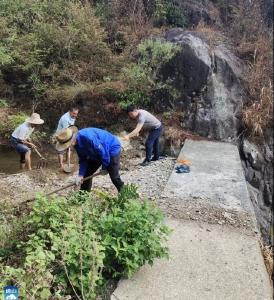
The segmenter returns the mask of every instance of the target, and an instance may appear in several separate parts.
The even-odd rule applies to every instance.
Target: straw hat
[[[57,151],[63,151],[70,147],[75,140],[78,130],[79,129],[75,126],[70,126],[70,127],[60,130],[55,136],[57,143],[56,141],[55,147]]]
[[[32,124],[36,124],[39,125],[44,123],[44,120],[41,119],[39,114],[38,113],[34,113],[30,116],[32,117],[27,118],[25,121]]]

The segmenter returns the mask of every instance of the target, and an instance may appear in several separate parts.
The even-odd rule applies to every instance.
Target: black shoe
[[[146,166],[150,164],[150,161],[149,161],[145,159],[141,164],[140,162],[140,166]]]
[[[160,156],[158,157],[154,157],[150,160],[154,161],[161,160],[167,158],[167,156]]]

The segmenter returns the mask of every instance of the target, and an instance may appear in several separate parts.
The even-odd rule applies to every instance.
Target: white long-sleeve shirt
[[[30,123],[24,122],[24,123],[20,125],[16,128],[12,134],[12,137],[17,138],[15,139],[25,140],[30,137],[31,134],[33,133],[34,129],[35,128],[31,127]]]

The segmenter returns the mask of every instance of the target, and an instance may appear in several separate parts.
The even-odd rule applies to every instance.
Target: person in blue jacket
[[[116,137],[109,132],[98,128],[86,128],[78,131],[77,126],[71,126],[71,127],[63,129],[57,133],[56,138],[57,141],[56,146],[56,150],[59,151],[65,150],[69,147],[73,145],[79,157],[79,172],[75,180],[76,185],[81,185],[81,190],[90,191],[92,186],[92,179],[83,182],[83,178],[87,177],[95,173],[98,168],[102,166],[101,174],[103,175],[108,173],[117,190],[120,191],[124,184],[119,175],[120,161],[121,145],[117,137]]]

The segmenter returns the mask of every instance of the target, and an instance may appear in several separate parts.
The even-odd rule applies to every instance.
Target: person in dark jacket
[[[83,179],[95,173],[99,167],[102,167],[101,174],[104,175],[108,173],[117,190],[120,191],[124,184],[119,175],[120,161],[121,145],[117,137],[116,137],[107,131],[96,128],[86,128],[78,131],[76,126],[72,126],[59,131],[56,137],[57,142],[56,145],[56,150],[60,151],[65,150],[73,144],[79,158],[79,172],[75,180],[76,185],[81,185],[81,190],[90,191],[92,186],[92,179],[83,182]]]

